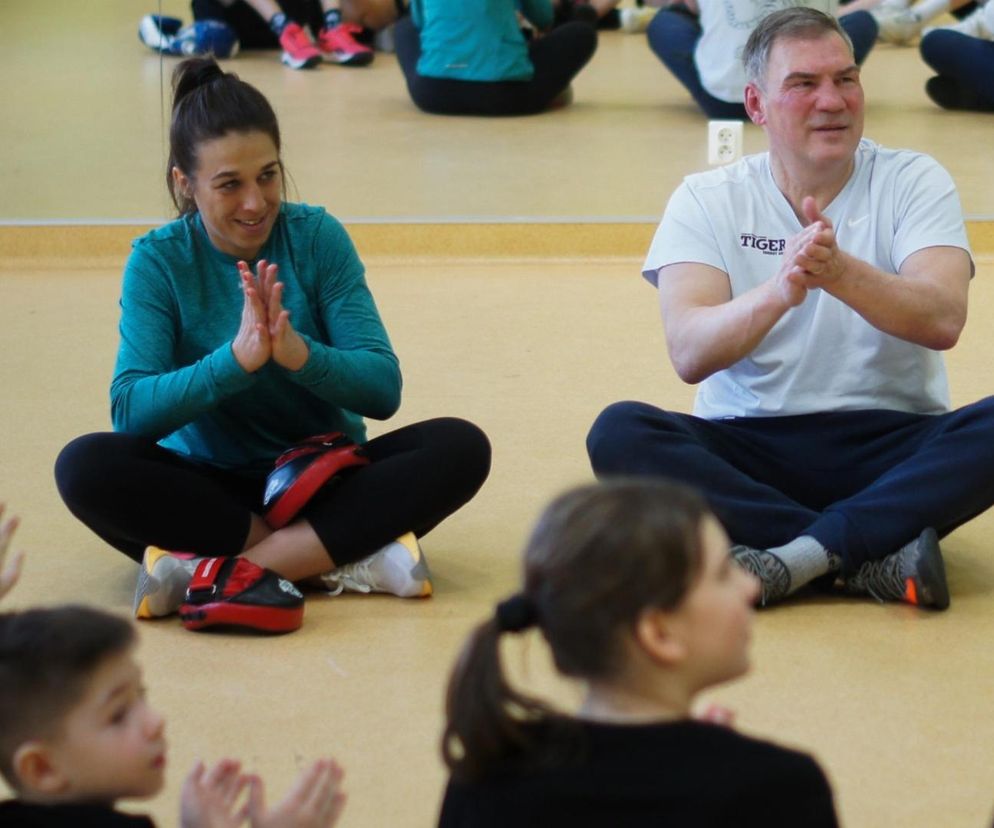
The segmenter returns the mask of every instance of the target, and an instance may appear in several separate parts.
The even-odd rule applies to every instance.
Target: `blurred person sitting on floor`
[[[396,53],[412,99],[421,110],[435,114],[498,116],[535,114],[568,103],[572,95],[571,82],[592,57],[598,41],[595,27],[583,22],[569,22],[548,31],[553,23],[553,10],[550,0],[522,0],[520,14],[541,33],[527,41],[518,20],[518,3],[514,0],[460,0],[458,4],[445,0],[412,0],[410,17],[402,18],[395,26]]]

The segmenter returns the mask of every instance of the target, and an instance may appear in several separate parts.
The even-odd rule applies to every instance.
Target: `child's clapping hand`
[[[277,805],[270,809],[266,808],[262,782],[256,777],[252,779],[248,808],[252,828],[329,828],[335,824],[346,802],[345,794],[339,789],[344,773],[342,769],[333,759],[321,759],[303,771],[286,797]]]
[[[23,553],[15,552],[9,561],[6,560],[12,538],[19,524],[19,518],[15,516],[5,521],[2,520],[5,504],[0,503],[0,598],[10,591],[18,580],[23,562]]]
[[[238,807],[238,800],[250,782],[251,777],[241,773],[241,764],[236,760],[224,759],[208,770],[199,760],[185,779],[181,795],[181,828],[236,828],[244,824],[248,814],[248,804]]]
[[[318,760],[301,773],[287,796],[277,805],[267,809],[263,781],[255,774],[243,774],[239,761],[224,758],[209,770],[199,761],[184,781],[181,799],[181,828],[237,828],[247,823],[252,828],[331,828],[337,821],[347,800],[339,785],[344,774],[339,764],[330,759]],[[239,804],[247,788],[248,796]]]

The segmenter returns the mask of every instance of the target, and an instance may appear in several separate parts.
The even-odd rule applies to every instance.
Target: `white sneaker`
[[[879,8],[871,12],[879,27],[878,36],[879,40],[897,45],[908,45],[921,33],[924,22],[918,14],[909,10],[887,10]]]
[[[426,561],[414,533],[407,533],[370,556],[357,562],[339,567],[320,576],[320,580],[331,593],[337,595],[344,591],[365,593],[376,592],[389,593],[404,598],[425,597],[432,595],[432,582]]]
[[[927,28],[923,31],[923,35],[936,30],[946,30],[958,32],[965,35],[986,40],[994,39],[986,18],[990,16],[988,8],[992,4],[988,3],[987,5],[979,8],[966,17],[954,24]]]
[[[640,33],[645,31],[658,10],[657,8],[641,7],[626,7],[618,10],[621,30],[630,33]]]
[[[200,559],[192,556],[178,556],[160,548],[149,546],[145,550],[136,587],[133,605],[133,613],[136,618],[143,619],[167,616],[177,612],[184,601],[187,589]]]

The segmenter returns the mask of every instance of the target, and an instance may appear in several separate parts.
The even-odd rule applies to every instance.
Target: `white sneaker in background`
[[[388,593],[407,598],[426,597],[432,595],[432,582],[426,561],[414,533],[407,533],[368,557],[357,562],[345,565],[319,577],[325,587],[335,595],[345,591],[365,593],[375,592]]]
[[[907,45],[921,34],[924,21],[914,12],[910,10],[889,10],[879,7],[871,12],[879,27],[878,38],[879,40],[897,45]]]
[[[994,6],[989,2],[984,6],[978,8],[965,18],[954,24],[928,28],[923,31],[923,35],[936,30],[944,30],[955,31],[965,35],[985,40],[994,40],[992,33],[994,29]]]
[[[619,9],[620,29],[628,33],[640,33],[645,31],[656,13],[658,9],[641,6],[639,7],[627,7]]]

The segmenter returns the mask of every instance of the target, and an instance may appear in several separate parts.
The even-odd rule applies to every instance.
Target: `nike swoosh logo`
[[[857,226],[869,218],[869,213],[859,218],[853,219],[851,218],[847,220],[847,225],[850,229]]]

